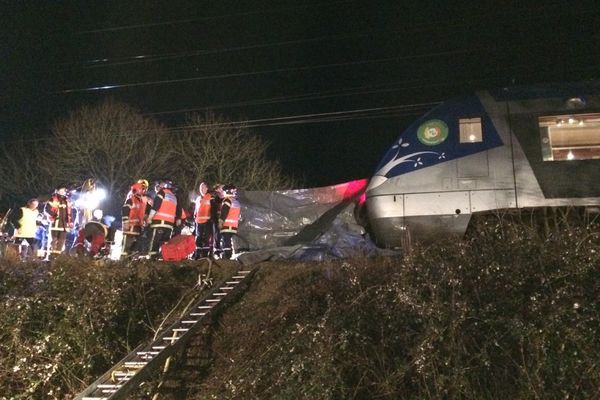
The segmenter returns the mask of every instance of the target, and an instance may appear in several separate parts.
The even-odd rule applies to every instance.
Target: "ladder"
[[[148,344],[142,344],[126,356],[92,384],[74,398],[74,400],[109,400],[126,399],[128,394],[137,388],[171,356],[177,352],[202,325],[202,324],[219,305],[242,291],[242,283],[248,281],[257,269],[249,270],[240,270],[213,289],[202,299],[193,305],[183,318],[177,321],[157,335],[157,339]]]

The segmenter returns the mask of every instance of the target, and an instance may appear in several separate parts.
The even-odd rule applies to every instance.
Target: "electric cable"
[[[154,129],[147,129],[131,130],[118,133],[117,137],[134,134],[153,133],[171,133],[201,128],[241,128],[282,125],[309,123],[313,123],[318,121],[327,122],[331,120],[340,121],[348,121],[356,119],[375,116],[391,118],[400,115],[420,115],[426,110],[431,109],[431,104],[440,104],[438,103],[422,103],[406,104],[393,106],[368,108],[330,112],[283,116],[284,117],[260,118],[245,120],[233,120],[204,124],[190,124],[173,127],[169,127]],[[2,143],[16,143],[43,142],[57,139],[53,137],[45,137],[43,138],[34,138],[3,141]],[[76,138],[73,134],[72,136],[61,136],[61,139]]]
[[[479,51],[496,53],[498,49],[487,46],[481,46],[476,48],[424,53],[414,55],[389,57],[374,59],[357,60],[344,62],[293,67],[279,68],[264,70],[211,75],[185,78],[159,80],[118,84],[111,84],[81,88],[67,89],[51,92],[53,94],[63,94],[98,91],[147,86],[152,86],[170,84],[233,78],[256,76],[289,72],[296,72],[323,69],[362,65],[387,63],[393,61],[410,60],[433,57],[448,56],[462,54],[474,54]],[[544,47],[554,44],[545,42],[526,45],[521,45],[520,49],[522,50],[534,47]],[[514,45],[510,47],[513,52],[517,49]]]
[[[181,83],[239,77],[253,76],[277,73],[288,72],[312,70],[330,68],[353,65],[361,65],[377,63],[383,63],[403,59],[413,59],[429,57],[462,54],[473,51],[464,49],[434,53],[429,53],[403,57],[391,57],[375,59],[360,60],[336,63],[323,64],[319,65],[281,68],[266,70],[212,75],[196,77],[129,83],[97,86],[84,88],[69,89],[52,92],[53,94],[85,92],[114,89],[166,84],[175,83]]]
[[[357,0],[341,0],[313,5],[299,5],[275,8],[270,10],[252,11],[212,16],[191,18],[168,21],[126,25],[122,26],[103,28],[82,31],[75,33],[78,35],[83,35],[100,33],[113,32],[136,29],[179,24],[200,21],[205,21],[238,17],[246,17],[252,15],[258,15],[268,13],[278,13],[293,9],[313,7],[317,8],[339,4],[343,4],[355,2]]]
[[[379,36],[384,34],[393,35],[407,32],[412,33],[437,30],[441,28],[447,29],[451,28],[466,27],[470,29],[478,25],[488,25],[488,21],[476,19],[476,20],[469,19],[458,22],[442,24],[436,23],[421,24],[422,26],[415,30],[409,30],[403,29],[388,31],[390,30],[381,30],[352,34],[327,35],[310,38],[290,40],[278,42],[251,44],[253,45],[228,47],[215,49],[204,49],[173,53],[151,54],[140,54],[132,56],[109,58],[98,58],[75,63],[75,65],[79,64],[85,68],[92,68],[116,66],[159,61],[205,55],[218,54],[273,47],[329,41],[338,41],[356,38]],[[526,17],[519,16],[519,22],[538,20],[545,23],[551,16],[549,13],[538,13],[540,14]],[[494,21],[496,25],[503,23],[514,25],[516,20],[512,19],[509,21]],[[589,13],[590,9],[579,10],[574,14],[582,14]],[[73,63],[57,64],[61,66],[73,65]],[[493,15],[492,13],[478,15],[480,16]],[[563,11],[559,10],[555,14],[559,14]]]

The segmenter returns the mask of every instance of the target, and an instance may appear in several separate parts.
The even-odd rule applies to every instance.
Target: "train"
[[[511,87],[480,91],[471,95],[444,101],[412,123],[387,150],[366,188],[366,207],[370,229],[379,246],[390,248],[401,248],[409,242],[434,240],[443,236],[463,236],[474,214],[492,212],[496,210],[567,206],[586,207],[597,212],[600,204],[600,81]]]

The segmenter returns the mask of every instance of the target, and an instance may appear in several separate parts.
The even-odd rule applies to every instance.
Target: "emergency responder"
[[[156,195],[153,201],[153,205],[147,218],[147,222],[150,229],[150,239],[148,255],[151,259],[157,258],[160,246],[171,238],[174,227],[181,223],[182,210],[176,196],[173,191],[173,183],[169,180],[163,180],[155,187]]]
[[[39,219],[40,214],[38,210],[39,201],[35,198],[33,198],[27,201],[26,206],[20,208],[12,215],[13,223],[15,230],[14,239],[15,237],[15,243],[19,245],[19,252],[22,260],[26,260],[36,256],[38,245],[38,241],[36,238],[37,231],[40,224]]]
[[[195,201],[194,217],[196,241],[196,251],[193,258],[197,259],[209,256],[212,250],[212,245],[211,241],[213,233],[211,221],[211,210],[212,194],[208,191],[208,186],[205,182],[201,182],[198,189],[198,195]]]
[[[137,183],[143,186],[144,191],[147,191],[149,187],[149,182],[145,179],[140,179],[136,181],[138,182]]]
[[[73,208],[70,200],[68,197],[67,187],[63,186],[59,186],[45,205],[44,210],[46,217],[49,222],[50,256],[55,256],[63,252],[68,232],[74,227]]]
[[[193,234],[193,222],[192,224],[191,219],[192,214],[183,206],[181,206],[181,212],[180,223],[174,227],[172,236],[180,235],[186,230],[185,235]],[[185,204],[178,192],[176,195],[178,199],[178,204]],[[192,228],[191,230],[187,230],[187,229]]]
[[[152,205],[152,201],[146,194],[148,186],[147,181],[140,180],[132,185],[122,209],[122,228],[123,232],[122,255],[127,256],[133,253],[141,251],[140,244],[140,240],[146,220],[150,212]]]
[[[240,216],[240,204],[237,199],[237,190],[235,186],[231,185],[228,185],[223,188],[224,196],[219,216],[219,226],[222,239],[222,258],[229,259],[232,257],[233,251],[232,238],[237,233]]]
[[[221,238],[219,226],[219,217],[222,203],[225,197],[225,194],[223,189],[224,185],[222,184],[217,184],[213,187],[213,191],[211,195],[211,216],[212,238],[211,240],[213,248],[212,249],[213,257],[218,259],[221,255]]]
[[[86,223],[84,227],[79,230],[78,235],[74,244],[74,247],[78,256],[82,256],[86,254],[86,240],[89,244],[89,249],[88,253],[91,257],[102,256],[108,256],[110,252],[110,246],[114,241],[114,237],[115,229],[113,223],[114,217],[103,216],[103,211],[98,209],[93,212],[92,219]]]

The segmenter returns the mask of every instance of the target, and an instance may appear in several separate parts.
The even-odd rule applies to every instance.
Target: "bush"
[[[7,259],[0,260],[0,375],[1,399],[65,399],[80,391],[96,379],[141,342],[150,339],[165,315],[181,297],[186,295],[198,280],[199,269],[169,264],[127,264],[111,263],[104,265],[78,259],[62,258],[50,264],[23,264]]]
[[[443,241],[416,248],[405,258],[359,259],[318,263],[285,262],[263,263],[246,295],[213,319],[213,325],[204,330],[202,347],[189,346],[185,355],[169,371],[162,386],[152,382],[148,387],[160,388],[161,399],[185,398],[192,399],[469,399],[583,399],[600,397],[600,342],[597,331],[600,308],[600,239],[597,227],[559,223],[549,227],[525,220],[493,216],[477,220],[465,241]],[[94,380],[133,346],[152,335],[162,317],[198,278],[195,269],[143,263],[132,269],[116,265],[99,267],[66,260],[46,266],[17,264],[6,261],[0,265],[0,333],[0,382],[5,398],[66,399]]]
[[[402,259],[355,260],[314,265],[292,264],[262,267],[255,286],[240,305],[227,313],[215,335],[215,356],[212,374],[194,398],[295,399],[399,399],[597,398],[600,393],[600,343],[597,332],[600,303],[598,299],[600,265],[598,233],[586,228],[561,228],[546,239],[529,225],[492,217],[480,220],[469,238],[461,242],[441,242],[431,246],[415,248],[409,257]]]

